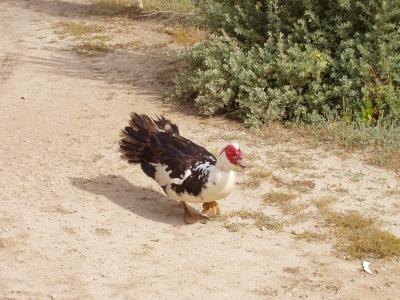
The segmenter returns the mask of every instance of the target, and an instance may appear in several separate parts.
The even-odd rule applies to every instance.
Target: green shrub
[[[231,114],[253,125],[278,120],[292,120],[313,123],[327,120],[340,119],[346,122],[366,126],[381,124],[399,125],[400,118],[400,2],[396,0],[358,1],[338,0],[334,1],[310,0],[304,1],[206,0],[200,2],[204,22],[212,33],[209,40],[186,51],[181,55],[188,68],[176,79],[176,89],[172,97],[192,101],[201,112],[208,115],[223,113]]]

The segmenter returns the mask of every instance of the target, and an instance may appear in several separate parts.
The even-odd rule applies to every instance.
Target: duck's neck
[[[226,172],[233,172],[232,167],[232,165],[227,157],[224,152],[217,157],[216,168],[217,168],[221,171]]]
[[[217,162],[210,174],[209,183],[210,193],[213,194],[209,197],[213,199],[213,201],[224,198],[231,193],[234,187],[235,179],[235,173],[232,166],[228,160],[225,155],[221,155],[217,158]]]

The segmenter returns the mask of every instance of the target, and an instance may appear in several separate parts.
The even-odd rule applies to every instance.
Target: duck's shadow
[[[111,201],[123,208],[137,215],[150,220],[175,225],[179,225],[183,224],[183,211],[178,202],[170,199],[164,195],[154,190],[133,185],[124,176],[108,175],[101,175],[94,178],[70,178],[71,184],[77,188],[90,193],[104,196]]]

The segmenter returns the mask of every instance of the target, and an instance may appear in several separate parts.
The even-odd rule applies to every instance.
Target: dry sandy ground
[[[352,155],[342,158],[321,149],[312,149],[300,143],[290,142],[276,143],[274,138],[256,141],[226,121],[205,121],[162,101],[163,86],[155,80],[159,70],[168,64],[165,47],[120,51],[98,57],[86,57],[67,50],[73,40],[58,38],[53,26],[61,21],[103,22],[101,17],[88,17],[85,13],[87,1],[1,0],[0,8],[0,296],[4,299],[289,299],[297,298],[320,299],[398,299],[400,294],[400,264],[398,260],[372,260],[373,276],[361,271],[361,260],[350,260],[337,253],[334,240],[312,243],[296,239],[293,233],[316,229],[319,225],[312,220],[298,221],[285,215],[276,207],[260,205],[265,192],[289,190],[284,184],[279,186],[266,179],[259,188],[249,189],[242,185],[221,204],[223,211],[262,209],[265,214],[284,222],[283,230],[260,230],[251,224],[232,232],[221,221],[210,221],[206,224],[184,225],[180,206],[161,194],[161,190],[136,167],[129,166],[118,158],[118,130],[125,125],[131,111],[153,114],[164,113],[179,124],[184,135],[214,151],[226,144],[226,139],[237,138],[255,164],[274,172],[276,176],[313,181],[315,188],[294,191],[303,202],[324,196],[336,196],[335,210],[353,209],[386,220],[386,228],[400,236],[399,180],[394,173],[367,165]],[[152,44],[168,40],[168,36],[147,29],[140,23],[131,22],[129,31],[133,38]],[[246,174],[240,174],[239,181],[246,181]]]

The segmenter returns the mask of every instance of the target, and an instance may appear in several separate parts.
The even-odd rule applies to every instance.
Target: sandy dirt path
[[[166,198],[152,181],[144,176],[139,168],[128,165],[118,158],[118,137],[120,128],[125,125],[131,111],[153,114],[165,113],[179,124],[184,135],[214,151],[224,145],[232,127],[223,124],[216,128],[162,100],[163,87],[155,80],[158,69],[169,62],[162,49],[148,49],[110,54],[100,57],[83,57],[66,50],[68,43],[55,34],[54,25],[61,21],[90,20],[83,12],[89,1],[2,0],[0,4],[0,290],[0,299],[286,299],[297,298],[320,299],[398,299],[400,291],[399,261],[374,261],[375,275],[369,275],[360,271],[360,260],[347,260],[336,256],[331,242],[308,243],[293,237],[293,230],[315,226],[309,223],[284,226],[282,231],[263,230],[251,225],[233,233],[216,221],[188,226],[183,223],[182,211],[177,203]],[[315,189],[303,198],[307,200],[319,195],[331,194],[339,186],[345,187],[350,193],[338,196],[338,208],[371,212],[383,218],[392,232],[400,235],[398,195],[399,182],[394,173],[368,166],[355,158],[343,159],[320,150],[287,143],[279,145],[271,141],[256,145],[243,135],[241,141],[247,151],[258,157],[256,161],[274,170],[278,174],[313,178]],[[223,211],[237,209],[260,209],[260,196],[275,187],[267,182],[259,188],[251,190],[241,187],[222,204]],[[136,36],[152,43],[168,40],[168,36],[148,30],[139,23],[134,23]],[[303,157],[312,168],[289,170],[280,163],[289,158],[299,160]],[[284,218],[275,207],[264,207],[264,212],[277,218]],[[364,175],[357,181],[348,180],[360,172]],[[103,22],[98,18],[91,18],[92,22]]]

